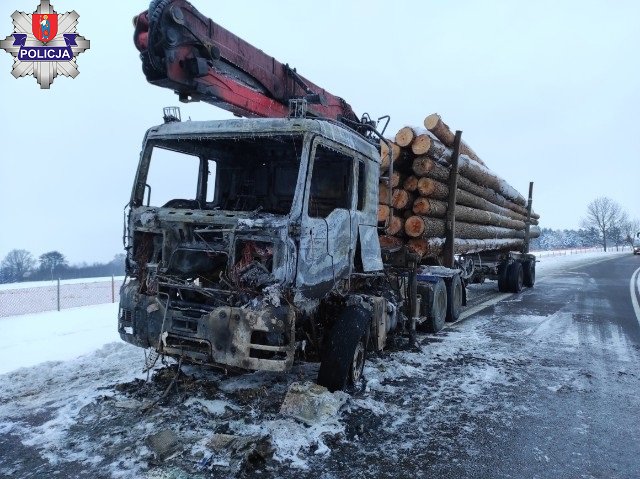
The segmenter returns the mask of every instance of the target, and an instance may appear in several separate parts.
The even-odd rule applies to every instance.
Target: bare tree
[[[622,230],[624,237],[624,241],[632,247],[637,238],[637,235],[640,234],[640,220],[636,219],[626,219],[622,224]]]
[[[605,251],[607,250],[607,240],[613,234],[615,237],[615,231],[620,229],[621,224],[621,220],[624,219],[624,214],[619,204],[607,197],[599,197],[592,201],[587,208],[587,213],[582,222],[583,227],[588,228],[594,228],[598,231],[602,245]]]
[[[67,261],[63,254],[57,251],[51,251],[40,255],[39,259],[40,265],[40,269],[43,273],[47,273],[51,275],[51,279],[54,280],[54,273],[59,273],[68,266]]]
[[[0,267],[3,271],[3,278],[9,282],[15,282],[24,280],[27,273],[33,270],[35,265],[35,261],[31,253],[25,250],[14,249],[7,254],[1,264]]]

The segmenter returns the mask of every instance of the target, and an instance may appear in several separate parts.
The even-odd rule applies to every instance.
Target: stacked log
[[[443,251],[449,193],[448,183],[453,155],[452,151],[455,135],[437,113],[424,118],[424,127],[405,126],[399,130],[393,139],[381,142],[381,158],[378,222],[386,231],[380,238],[381,247],[387,251],[405,247],[422,258],[438,257]],[[531,239],[539,236],[538,215],[532,212],[529,218],[524,197],[508,183],[492,172],[468,144],[461,142],[456,197],[454,253],[468,254],[490,250],[519,250],[523,247],[526,227],[529,223]]]

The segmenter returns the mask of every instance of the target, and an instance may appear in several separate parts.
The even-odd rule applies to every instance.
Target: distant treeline
[[[603,245],[601,237],[595,228],[574,230],[570,229],[561,229],[541,228],[541,233],[539,237],[531,240],[531,250],[550,250],[570,248],[593,247],[602,247]],[[620,231],[618,235],[614,230],[608,239],[608,246],[621,246],[628,241]]]
[[[101,263],[69,265],[64,255],[56,250],[40,255],[37,260],[29,251],[17,249],[9,252],[0,264],[0,283],[8,283],[24,281],[36,281],[58,279],[69,279],[99,277],[115,275],[120,276],[125,274],[125,254],[117,254],[110,262]],[[586,228],[577,230],[542,228],[540,236],[531,241],[531,250],[548,250],[569,248],[592,247],[603,245],[601,236],[595,228]],[[608,246],[620,246],[629,241],[621,229],[612,228],[608,237]]]
[[[125,274],[125,254],[117,254],[112,260],[106,263],[94,263],[90,264],[84,263],[70,265],[63,254],[57,251],[52,251],[40,255],[37,260],[28,250],[14,249],[7,254],[0,264],[0,283],[9,283],[27,281],[38,281],[58,279],[69,279],[113,276],[121,276]]]

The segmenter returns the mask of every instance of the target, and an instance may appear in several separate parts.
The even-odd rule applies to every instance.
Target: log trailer
[[[501,290],[517,291],[534,282],[535,258],[527,252],[477,251],[482,261],[474,267],[472,256],[454,257],[455,214],[448,215],[446,254],[426,264],[405,248],[381,248],[377,211],[380,158],[378,124],[366,114],[359,118],[343,99],[331,94],[207,18],[185,0],[153,0],[149,8],[134,19],[134,42],[141,55],[143,71],[149,83],[174,90],[181,102],[204,101],[246,118],[217,121],[181,121],[178,108],[165,108],[164,123],[147,130],[125,220],[126,279],[121,289],[117,330],[124,341],[184,360],[231,369],[287,371],[297,359],[321,362],[317,380],[332,391],[355,385],[361,377],[367,351],[381,351],[394,336],[415,340],[415,330],[438,332],[447,321],[456,321],[466,300],[466,283],[477,273],[498,279]],[[450,204],[455,207],[456,169],[452,170]]]

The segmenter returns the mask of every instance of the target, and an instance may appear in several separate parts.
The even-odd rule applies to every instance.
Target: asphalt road
[[[360,471],[381,477],[412,477],[527,478],[640,478],[640,311],[634,311],[632,293],[640,300],[637,275],[632,288],[630,281],[634,272],[640,269],[640,256],[625,255],[604,261],[600,260],[557,270],[539,277],[536,286],[516,296],[496,294],[494,285],[477,288],[469,311],[490,305],[452,326],[446,335],[458,334],[463,341],[467,336],[479,335],[481,347],[464,350],[431,363],[430,387],[437,390],[452,381],[451,375],[469,376],[479,364],[489,373],[480,377],[492,386],[464,395],[464,381],[450,388],[452,404],[443,399],[432,414],[421,414],[421,409],[428,406],[429,393],[423,396],[422,377],[402,382],[403,397],[397,404],[415,403],[415,419],[395,428],[376,428],[371,435],[364,434],[358,447],[359,453],[352,451],[350,461],[333,460],[334,477],[358,477]],[[385,445],[393,456],[383,455],[379,461],[361,452],[368,449],[382,453],[379,444]],[[391,441],[407,437],[406,448],[393,447]]]
[[[122,343],[110,344],[94,355],[72,362],[36,367],[3,376],[4,387],[0,392],[0,478],[83,477],[94,479],[113,477],[183,478],[226,477],[307,477],[316,479],[374,477],[509,478],[640,478],[640,324],[639,257],[627,254],[594,260],[586,256],[574,263],[539,269],[538,282],[518,295],[497,293],[495,283],[473,286],[464,318],[437,335],[420,336],[420,349],[391,351],[370,359],[365,370],[366,388],[352,395],[334,424],[307,427],[277,413],[291,381],[313,380],[318,366],[300,366],[290,375],[261,373],[229,377],[217,372],[185,371],[177,382],[179,391],[144,413],[144,405],[159,399],[173,378],[172,368],[160,369],[152,381],[122,380],[124,371],[136,366],[140,351]],[[216,453],[203,446],[213,433],[270,434],[277,457],[248,462]],[[167,429],[174,432],[178,446],[165,460],[157,460],[149,443],[149,435]]]

